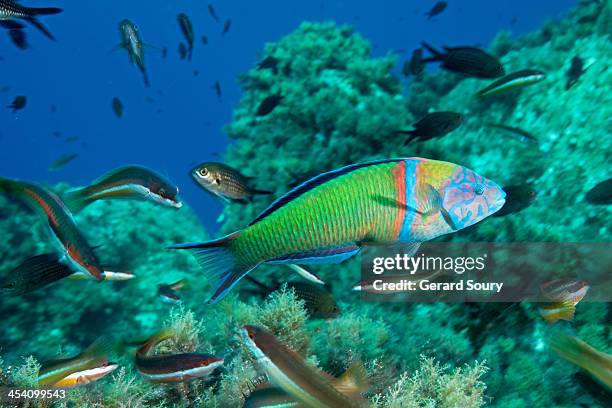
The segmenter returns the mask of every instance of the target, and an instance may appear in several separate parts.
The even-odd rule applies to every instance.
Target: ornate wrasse
[[[469,226],[498,211],[504,203],[505,193],[498,185],[464,167],[450,163],[417,158],[383,160],[352,165],[317,176],[292,190],[275,202],[245,228],[215,241],[174,245],[171,249],[188,249],[193,251],[203,270],[210,277],[216,291],[209,302],[214,302],[222,297],[247,273],[261,263],[337,263],[355,255],[363,243],[422,242]]]

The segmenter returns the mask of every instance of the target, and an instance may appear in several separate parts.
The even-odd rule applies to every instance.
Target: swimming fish
[[[529,184],[524,184],[520,185],[516,185],[504,186],[503,189],[506,194],[506,201],[503,207],[492,216],[499,217],[519,212],[530,206],[537,198],[537,194],[533,185]]]
[[[114,370],[118,365],[109,362],[107,358],[116,351],[116,342],[109,338],[103,337],[96,341],[80,354],[74,357],[50,360],[42,363],[38,376],[38,385],[42,387],[49,387],[60,388],[73,387],[79,385],[83,385],[101,378]]]
[[[568,90],[574,86],[578,81],[581,76],[586,72],[583,61],[579,56],[574,56],[571,61],[571,65],[566,74],[567,80],[565,89]]]
[[[208,4],[208,11],[210,15],[217,23],[221,21],[220,20],[212,4]]]
[[[498,78],[505,74],[504,68],[497,58],[478,48],[466,46],[452,47],[444,47],[445,52],[441,52],[435,49],[425,41],[421,43],[433,56],[428,58],[422,59],[422,63],[435,62],[442,62],[441,67],[447,70],[478,78]]]
[[[70,153],[72,154],[63,154],[53,161],[49,167],[50,172],[51,171],[57,171],[61,169],[74,160],[78,157],[78,154],[74,153]]]
[[[146,87],[150,87],[150,83],[146,69],[145,63],[144,44],[141,39],[138,27],[131,21],[126,18],[119,23],[119,28],[122,40],[119,46],[127,50],[131,63],[136,65],[141,72],[143,76],[144,83]]]
[[[581,368],[591,376],[609,389],[612,389],[612,355],[599,351],[583,341],[573,336],[558,332],[552,335],[550,339],[550,343],[551,349],[564,359]]]
[[[227,19],[224,24],[224,26],[221,34],[224,36],[229,32],[231,25],[231,20],[229,19]]]
[[[430,20],[435,16],[441,14],[447,7],[447,2],[445,1],[438,1],[429,11],[424,14],[429,18],[426,19]]]
[[[336,379],[308,363],[294,351],[290,349],[279,341],[275,336],[261,328],[247,325],[243,327],[241,334],[243,342],[273,385],[280,388],[296,400],[307,407],[330,408],[339,408],[363,407],[367,404],[360,394],[367,385],[366,375],[363,369],[351,368],[340,379]]]
[[[0,192],[8,194],[22,201],[32,209],[46,218],[52,236],[57,242],[57,247],[63,261],[70,265],[74,271],[81,271],[91,277],[100,281],[102,280],[102,268],[92,248],[74,221],[70,212],[62,200],[54,193],[36,184],[0,178]]]
[[[118,97],[114,97],[112,101],[112,109],[114,113],[117,118],[122,118],[124,113],[124,108],[123,104],[119,98]]]
[[[16,96],[13,101],[8,107],[9,108],[13,110],[13,113],[23,109],[26,106],[27,102],[27,97],[22,95],[18,96]]]
[[[585,201],[591,204],[607,205],[612,204],[612,178],[611,178],[599,183],[586,193],[585,197]]]
[[[283,98],[283,96],[279,94],[275,94],[267,97],[260,103],[257,110],[255,115],[258,117],[267,115],[270,113],[279,105]]]
[[[23,29],[13,29],[9,30],[9,36],[13,44],[18,48],[22,50],[25,50],[29,48],[29,44],[28,44],[25,32]]]
[[[7,274],[7,278],[0,282],[0,294],[4,295],[17,296],[32,292],[74,274],[74,270],[67,264],[60,261],[60,257],[55,253],[38,255],[27,259]]]
[[[215,92],[216,96],[220,103],[222,99],[222,90],[220,82],[217,79],[213,85],[212,87]]]
[[[497,80],[488,86],[478,91],[475,95],[477,97],[482,98],[500,94],[511,90],[520,88],[537,83],[545,79],[545,75],[542,71],[528,69],[511,73]]]
[[[256,285],[259,289],[253,292],[259,293],[267,297],[271,293],[280,289],[284,286],[289,290],[293,290],[296,297],[304,302],[304,307],[310,317],[314,319],[331,319],[340,315],[340,310],[332,294],[322,285],[309,282],[297,281],[290,281],[284,284],[277,283],[271,286],[267,286],[252,277],[246,276],[250,281]]]
[[[162,205],[179,209],[182,205],[177,196],[179,191],[178,187],[162,176],[147,167],[136,165],[131,165],[118,168],[103,175],[88,186],[70,190],[65,195],[65,202],[73,212],[78,212],[88,205],[98,200],[105,199],[125,199],[150,201]]]
[[[422,62],[423,50],[422,48],[418,48],[413,51],[412,55],[410,60],[406,62],[403,68],[403,73],[406,77],[410,75],[417,76],[423,72],[426,64]]]
[[[466,168],[455,164],[419,158],[398,158],[350,165],[318,176],[293,189],[277,200],[257,217],[245,228],[219,239],[207,242],[179,244],[169,248],[191,250],[216,289],[209,303],[217,302],[247,273],[262,263],[308,264],[313,263],[338,263],[357,254],[364,243],[393,242],[415,243],[427,241],[472,225],[494,213],[504,205],[505,193],[498,185]]]
[[[184,13],[180,13],[177,17],[178,22],[181,30],[187,42],[188,46],[188,60],[191,60],[194,46],[194,32],[192,24],[188,16]]]
[[[17,21],[19,19],[27,21],[41,31],[48,38],[55,41],[54,37],[43,24],[38,21],[36,17],[44,15],[51,15],[61,13],[62,9],[53,7],[35,8],[22,6],[15,1],[11,0],[0,0],[0,26],[9,29],[23,29],[24,25]]]
[[[445,111],[433,112],[428,114],[413,125],[414,130],[404,131],[398,131],[397,133],[409,135],[409,136],[404,143],[404,145],[415,139],[423,141],[438,137],[441,137],[449,133],[458,128],[461,124],[463,119],[461,114],[455,112]]]
[[[523,142],[533,144],[537,144],[538,142],[537,138],[530,133],[524,130],[519,128],[497,123],[485,122],[484,125],[493,128],[501,130]]]
[[[158,295],[162,302],[172,304],[182,302],[178,292],[185,289],[188,285],[187,279],[183,279],[171,284],[158,284]]]
[[[540,288],[543,298],[547,302],[540,304],[539,309],[540,315],[549,323],[554,323],[559,320],[573,320],[576,306],[584,297],[589,290],[589,286],[585,281],[573,279],[559,279],[542,284]]]
[[[224,360],[220,358],[209,354],[191,353],[165,354],[149,355],[149,352],[159,343],[173,336],[172,330],[163,330],[154,335],[138,348],[135,358],[136,369],[143,377],[149,381],[158,383],[179,382],[183,382],[195,378],[207,376],[224,364]]]
[[[205,162],[194,167],[190,172],[191,177],[200,187],[227,202],[231,200],[245,204],[252,199],[254,195],[266,195],[273,194],[269,191],[255,189],[250,186],[252,178],[244,176],[237,170],[225,164],[216,162]]]
[[[208,37],[205,35],[204,34],[201,38],[202,44],[204,45],[208,45]]]

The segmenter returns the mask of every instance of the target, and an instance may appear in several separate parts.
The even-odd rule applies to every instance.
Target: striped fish
[[[464,167],[450,163],[419,158],[384,160],[352,165],[320,175],[295,188],[276,201],[245,228],[220,239],[202,243],[190,243],[175,245],[170,248],[191,250],[216,289],[209,303],[217,302],[248,272],[262,263],[310,264],[315,263],[338,263],[358,253],[362,244],[370,242],[385,243],[399,242],[406,243],[424,242],[475,224],[500,209],[505,202],[505,193],[497,184]]]
[[[102,275],[103,270],[92,248],[76,224],[70,212],[61,199],[54,193],[36,184],[0,178],[0,192],[6,193],[22,201],[32,209],[46,218],[52,236],[56,241],[58,250],[66,263],[72,267],[74,271],[80,271],[100,281],[104,279]]]
[[[223,359],[208,354],[192,353],[149,355],[149,352],[159,343],[173,336],[173,333],[169,330],[163,330],[154,335],[148,340],[137,350],[135,360],[137,371],[147,380],[158,383],[183,382],[194,378],[207,376],[224,363]]]
[[[568,278],[562,278],[542,284],[540,288],[543,298],[546,302],[541,304],[539,307],[540,314],[545,321],[552,324],[559,320],[564,320],[571,321],[574,317],[576,306],[586,295],[590,287],[586,281]]]
[[[15,20],[19,19],[27,21],[38,29],[47,37],[52,40],[56,40],[50,32],[37,18],[38,16],[47,15],[51,15],[61,13],[63,9],[52,7],[37,8],[23,6],[12,0],[0,0],[0,26],[12,30],[18,30],[24,28],[24,25]]]
[[[528,70],[521,70],[507,75],[494,82],[476,93],[475,96],[481,98],[495,95],[506,92],[510,90],[524,87],[541,81],[545,79],[545,75],[542,71],[526,69]]]

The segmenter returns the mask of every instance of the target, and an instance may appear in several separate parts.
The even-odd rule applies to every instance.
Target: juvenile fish
[[[181,208],[183,203],[178,200],[178,187],[154,171],[144,166],[130,165],[113,170],[105,174],[88,186],[71,190],[65,194],[65,200],[68,206],[72,211],[77,212],[95,201],[103,199],[125,199],[150,201],[162,205],[175,208]]]
[[[540,288],[543,298],[546,302],[539,305],[539,312],[543,319],[550,323],[554,323],[559,320],[573,320],[576,306],[584,297],[589,289],[589,285],[584,281],[572,279],[560,279],[542,284]]]
[[[50,167],[49,168],[50,171],[57,171],[61,169],[74,160],[78,157],[78,154],[74,153],[70,154],[63,154],[51,163]]]
[[[424,63],[433,62],[442,62],[441,67],[447,70],[478,78],[497,78],[503,76],[505,72],[503,67],[499,60],[495,57],[478,48],[466,46],[454,47],[444,47],[444,52],[440,52],[427,43],[422,41],[423,47],[427,49],[433,56],[420,60]]]
[[[426,15],[428,20],[430,20],[435,16],[441,14],[447,7],[447,2],[445,1],[438,1],[429,11],[424,14]]]
[[[205,35],[204,34],[201,38],[202,44],[204,45],[208,45],[208,37]]]
[[[269,191],[255,189],[250,186],[252,178],[244,176],[237,170],[225,164],[216,162],[205,162],[194,167],[190,173],[192,178],[200,187],[225,201],[233,201],[245,204],[252,199],[254,195],[268,195],[273,193]]]
[[[442,111],[428,114],[413,125],[414,130],[400,131],[397,133],[409,135],[409,136],[404,143],[404,145],[415,139],[423,141],[438,137],[441,137],[449,133],[458,128],[461,124],[463,119],[461,114],[454,112],[446,111]]]
[[[550,343],[551,348],[564,359],[577,366],[583,370],[610,390],[612,387],[612,355],[601,352],[597,350],[583,341],[573,336],[569,336],[563,333],[558,332],[551,336]]]
[[[170,304],[180,303],[181,299],[178,292],[184,290],[188,285],[187,279],[183,279],[171,284],[158,284],[158,295],[162,302]]]
[[[124,108],[123,104],[119,98],[118,97],[114,97],[112,101],[112,102],[111,106],[114,113],[117,118],[122,118],[124,113]]]
[[[450,163],[419,158],[381,160],[351,165],[318,176],[302,184],[274,202],[245,228],[220,239],[208,242],[179,244],[170,248],[192,251],[215,289],[210,303],[218,301],[249,271],[266,262],[296,264],[325,263],[338,263],[358,253],[363,242],[392,242],[419,243],[473,225],[499,210],[505,202],[505,193],[498,185],[464,167]]]
[[[403,68],[403,72],[404,76],[408,77],[409,75],[418,76],[424,71],[425,65],[422,61],[423,53],[423,48],[418,48],[413,51],[412,55],[410,60],[406,62]]]
[[[310,318],[317,319],[331,319],[340,316],[340,310],[332,294],[323,285],[309,282],[297,281],[291,281],[284,283],[278,283],[268,287],[252,277],[246,277],[259,288],[256,292],[266,297],[271,293],[281,289],[284,285],[288,290],[293,290],[297,298],[304,301],[304,306]]]
[[[114,353],[116,349],[116,342],[108,338],[103,337],[97,340],[89,347],[80,354],[74,357],[51,360],[42,363],[38,376],[38,384],[42,387],[67,388],[79,385],[83,385],[101,378],[116,369],[117,365],[108,361],[108,357]]]
[[[224,364],[224,360],[220,358],[209,354],[191,353],[149,355],[149,352],[159,343],[173,336],[173,333],[169,330],[163,330],[153,336],[137,349],[135,359],[135,363],[137,370],[143,377],[149,381],[159,383],[180,382],[184,382],[194,378],[203,377],[207,376]]]
[[[260,103],[256,112],[255,116],[259,117],[261,116],[265,116],[269,114],[279,105],[283,98],[283,96],[279,94],[275,94],[267,97]]]
[[[259,327],[246,325],[241,332],[243,341],[260,367],[264,370],[271,383],[284,391],[290,396],[307,407],[334,408],[342,407],[346,408],[366,406],[366,402],[360,394],[367,386],[366,376],[363,370],[349,369],[339,381],[308,363],[294,351],[282,344],[275,336]],[[346,384],[353,385],[347,388]]]
[[[213,5],[212,4],[208,4],[208,11],[210,15],[217,23],[221,21],[220,20]]]
[[[188,53],[187,51],[188,58],[191,62],[194,45],[194,32],[192,24],[188,16],[184,13],[180,13],[177,17],[178,22],[182,33],[186,40],[188,45]]]
[[[215,92],[216,96],[220,103],[222,99],[222,90],[220,82],[217,79],[213,85],[212,87]]]
[[[57,247],[63,261],[70,265],[73,270],[80,271],[97,280],[102,281],[102,268],[92,248],[74,221],[70,212],[62,200],[54,193],[36,184],[0,178],[0,192],[8,194],[23,202],[39,214],[45,217],[53,238],[57,241]]]
[[[229,19],[227,19],[224,24],[224,26],[221,34],[224,36],[229,32],[231,25],[231,20]]]
[[[574,56],[571,61],[571,65],[566,74],[567,81],[565,89],[568,90],[574,86],[578,81],[581,76],[586,72],[583,61],[580,57]]]
[[[44,25],[38,21],[36,17],[44,15],[51,15],[61,13],[63,10],[59,8],[52,7],[40,8],[35,8],[22,6],[15,1],[11,0],[0,0],[0,26],[13,30],[23,29],[24,25],[17,21],[19,19],[27,21],[42,32],[48,38],[55,41],[54,37]]]
[[[516,127],[512,127],[507,125],[496,123],[484,122],[485,126],[501,130],[510,135],[525,143],[535,144],[539,143],[538,142],[537,138],[530,133],[522,129]]]
[[[150,83],[146,69],[145,63],[144,44],[141,39],[138,27],[131,21],[127,19],[125,19],[120,22],[119,27],[121,38],[121,43],[118,45],[127,51],[131,63],[136,65],[141,72],[143,76],[144,83],[146,87],[150,87]]]
[[[503,189],[506,194],[506,201],[503,207],[492,216],[496,217],[500,217],[519,212],[529,207],[537,199],[537,194],[533,185],[529,184],[525,184],[521,185],[516,185],[504,186]]]
[[[585,201],[592,204],[607,205],[612,204],[612,178],[611,178],[599,183],[586,193]]]
[[[23,109],[26,106],[27,102],[27,97],[25,96],[19,95],[21,96],[16,96],[12,103],[7,107],[11,109],[12,109],[13,113]]]
[[[507,75],[479,91],[474,95],[477,97],[482,98],[500,94],[511,90],[520,88],[537,83],[545,79],[545,75],[542,71],[529,69],[515,72]]]

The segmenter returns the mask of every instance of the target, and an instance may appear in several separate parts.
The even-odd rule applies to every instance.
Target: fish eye
[[[476,195],[483,195],[484,191],[484,186],[481,184],[476,184],[474,188],[474,191]]]
[[[536,196],[536,195],[535,191],[531,190],[528,192],[528,196],[532,198]]]
[[[197,171],[198,173],[201,177],[205,177],[208,176],[208,170],[206,168],[202,168]]]
[[[255,336],[253,332],[248,332],[248,335],[251,340],[254,340]]]

